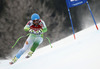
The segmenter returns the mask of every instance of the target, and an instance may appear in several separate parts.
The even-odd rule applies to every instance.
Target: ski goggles
[[[39,23],[39,19],[35,20],[33,20],[33,23]]]

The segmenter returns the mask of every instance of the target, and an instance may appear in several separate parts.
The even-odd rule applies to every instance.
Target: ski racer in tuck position
[[[47,32],[47,28],[44,21],[41,19],[40,20],[40,16],[36,13],[34,13],[33,15],[32,13],[31,19],[26,25],[24,28],[25,31],[29,31],[30,33],[30,34],[25,43],[24,44],[23,48],[20,49],[16,55],[12,60],[12,61],[8,63],[13,64],[21,57],[21,55],[31,46],[30,52],[27,54],[26,58],[27,58],[31,57],[33,53],[34,53],[36,49],[43,41],[43,33]]]

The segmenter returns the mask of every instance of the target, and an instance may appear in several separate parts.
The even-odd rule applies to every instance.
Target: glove
[[[38,30],[40,31],[35,31],[31,29],[28,31],[33,34],[38,35],[42,34],[42,29]]]
[[[37,35],[35,34],[37,34],[36,31],[35,31],[31,29],[30,28],[29,33]]]
[[[29,32],[32,33],[35,31],[31,29],[30,28]]]
[[[38,35],[43,34],[42,29],[38,30],[40,31],[36,31],[37,36]]]

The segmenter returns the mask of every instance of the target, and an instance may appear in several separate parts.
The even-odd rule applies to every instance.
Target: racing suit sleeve
[[[29,31],[31,23],[31,21],[30,21],[25,25],[24,29],[25,31]]]
[[[40,24],[42,27],[42,31],[43,33],[47,32],[47,28],[44,21],[42,19]]]

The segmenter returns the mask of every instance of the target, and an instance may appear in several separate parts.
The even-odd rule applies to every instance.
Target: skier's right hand
[[[30,33],[34,33],[34,30],[30,29],[29,31]]]
[[[32,34],[38,35],[39,34],[35,31],[31,29],[28,31]]]

